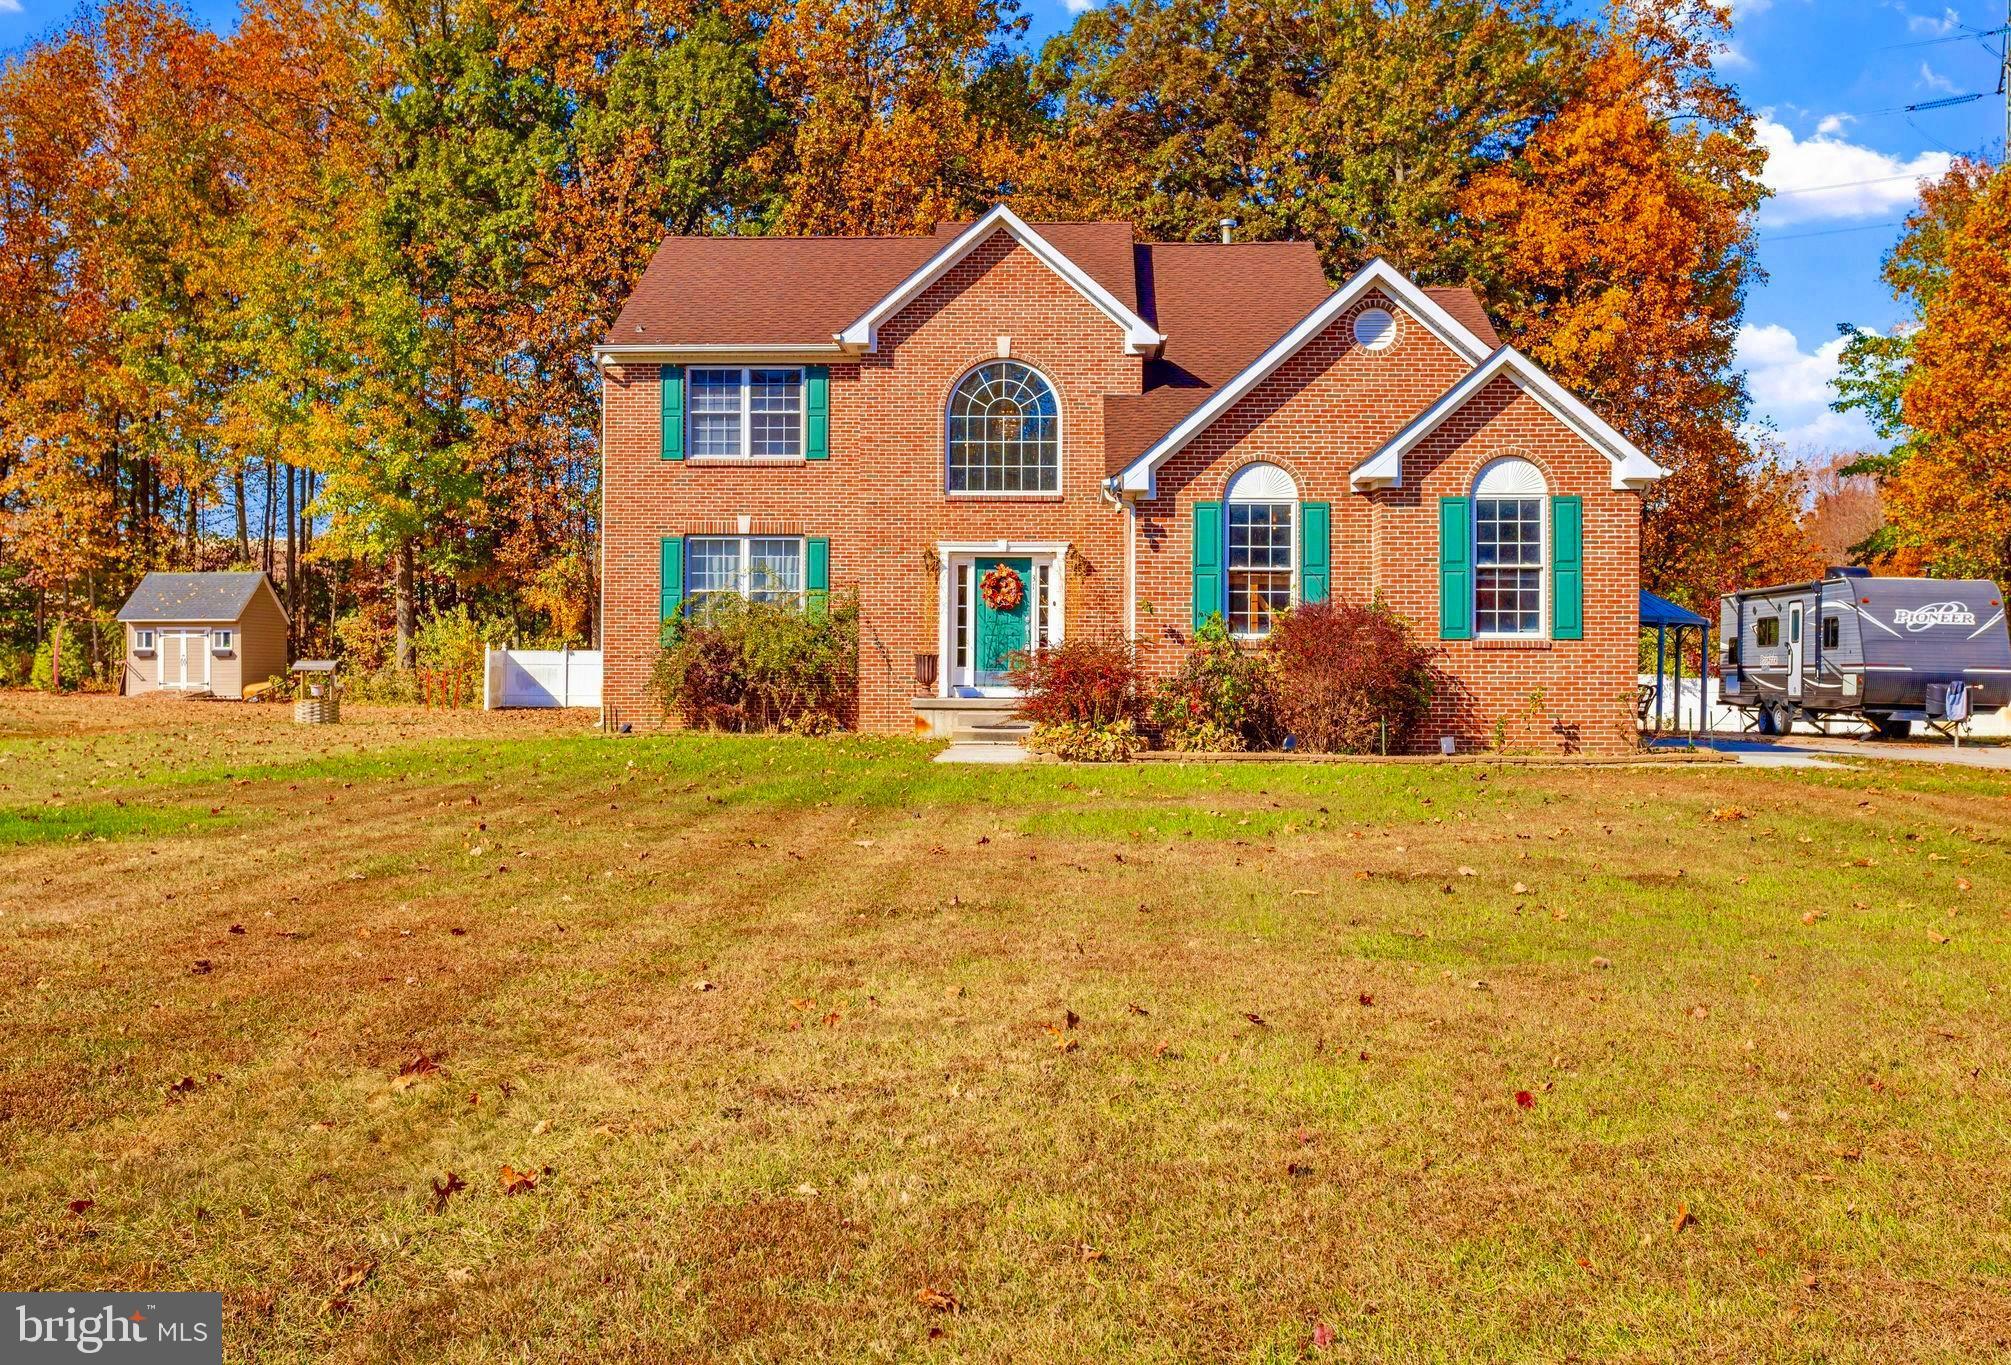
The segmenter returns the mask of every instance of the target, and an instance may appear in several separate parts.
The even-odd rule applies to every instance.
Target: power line
[[[1771,242],[1781,242],[1793,240],[1892,228],[1904,226],[1904,220],[1778,235],[1774,235],[1762,227],[1761,234]]]
[[[1909,180],[1919,181],[1931,178],[1932,172],[1906,172],[1853,181],[1769,191],[1772,197],[1823,192]]]

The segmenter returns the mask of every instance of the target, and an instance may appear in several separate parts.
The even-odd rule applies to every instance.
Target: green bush
[[[29,685],[40,690],[53,690],[55,681],[54,670],[55,645],[60,640],[62,661],[61,690],[70,691],[79,688],[86,670],[79,634],[63,622],[52,622],[34,654]]]
[[[650,691],[664,717],[698,729],[824,733],[853,723],[858,691],[858,610],[855,596],[833,594],[806,607],[794,602],[753,601],[737,596],[722,596],[666,626],[666,640],[653,669]]]
[[[1275,714],[1274,675],[1268,654],[1241,648],[1232,637],[1220,613],[1214,613],[1196,632],[1193,647],[1178,674],[1161,682],[1153,691],[1150,707],[1151,720],[1165,746],[1176,750],[1229,752],[1277,747],[1283,736]]]

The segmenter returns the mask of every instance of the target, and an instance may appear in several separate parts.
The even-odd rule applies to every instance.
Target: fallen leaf
[[[1518,881],[1513,884],[1512,890],[1514,894],[1520,895],[1527,894],[1529,888],[1522,882]]]
[[[1332,1345],[1336,1339],[1336,1331],[1323,1321],[1315,1323],[1312,1335],[1312,1342],[1315,1348],[1323,1350]]]
[[[1707,1006],[1699,1004],[1692,1007],[1689,1011],[1691,1017],[1701,1020],[1705,1020],[1709,1018],[1709,1010]]]
[[[1526,1090],[1518,1090],[1514,1096],[1514,1101],[1519,1108],[1526,1110],[1534,1109],[1536,1102],[1532,1093]]]
[[[1127,1009],[1130,1014],[1138,1016],[1149,1016],[1149,1011],[1140,1005],[1133,1003],[1127,1003]]]
[[[1680,1234],[1686,1229],[1695,1226],[1698,1220],[1686,1205],[1680,1205],[1673,1221],[1673,1232]]]
[[[194,960],[189,969],[190,974],[195,975],[209,974],[213,969],[213,961],[205,959]]]
[[[1105,1259],[1106,1254],[1087,1243],[1079,1244],[1078,1250],[1081,1260],[1087,1263],[1099,1262]]]
[[[1710,819],[1715,822],[1726,822],[1746,820],[1750,818],[1749,814],[1741,808],[1735,807],[1721,807],[1712,809],[1710,813]]]
[[[431,1180],[432,1197],[429,1210],[436,1215],[443,1213],[452,1195],[466,1188],[466,1182],[451,1170],[446,1172],[444,1181],[437,1179]]]
[[[499,1176],[505,1195],[513,1195],[530,1192],[535,1189],[538,1177],[535,1172],[519,1171],[506,1163],[501,1168]]]
[[[1957,890],[1966,892],[1972,889],[1972,884],[1968,878],[1958,878],[1955,884]]]
[[[1818,913],[1814,911],[1806,911],[1800,916],[1802,924],[1811,926],[1817,923],[1820,917]]]
[[[1076,1049],[1078,1045],[1077,1040],[1067,1037],[1062,1029],[1052,1025],[1043,1026],[1052,1036],[1055,1049],[1066,1054]]]
[[[1946,935],[1930,929],[1927,934],[1931,941],[1937,944],[1947,944],[1951,939]]]
[[[939,1312],[954,1314],[960,1312],[962,1306],[956,1296],[951,1292],[928,1286],[916,1290],[915,1297],[917,1303],[926,1308]]]
[[[1478,873],[1475,869],[1469,866],[1462,865],[1457,868],[1457,875],[1461,877],[1477,877]]]
[[[1243,1017],[1251,1023],[1259,1027],[1269,1027],[1266,1021],[1258,1014],[1250,1012],[1245,1012]]]
[[[1604,957],[1595,957],[1590,961],[1593,968],[1601,970],[1609,970],[1612,966],[1611,961]]]
[[[1364,992],[1359,995],[1358,1000],[1359,1005],[1363,1007],[1372,1007],[1374,1004],[1374,996],[1370,993]]]
[[[69,1201],[67,1206],[71,1214],[80,1217],[95,1206],[95,1201],[88,1198],[80,1198]]]
[[[375,1267],[375,1262],[356,1262],[347,1266],[334,1287],[334,1293],[338,1296],[345,1295],[358,1288],[369,1278]]]
[[[1071,1030],[1077,1027],[1080,1022],[1080,1018],[1073,1010],[1065,1010],[1064,1023],[1064,1027]]]
[[[693,984],[692,990],[700,993],[712,991],[716,989],[715,984],[708,980],[701,979]]]
[[[401,1065],[398,1075],[392,1081],[393,1091],[403,1091],[417,1084],[427,1076],[439,1072],[441,1069],[436,1059],[422,1051],[416,1054]]]

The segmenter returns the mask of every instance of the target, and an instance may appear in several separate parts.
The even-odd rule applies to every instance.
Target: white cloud
[[[1771,8],[1772,0],[1729,0],[1732,19],[1736,23],[1755,14],[1761,13]]]
[[[1801,140],[1786,126],[1763,114],[1757,125],[1759,141],[1769,155],[1762,177],[1773,195],[1761,208],[1761,223],[1770,226],[1827,219],[1872,217],[1901,211],[1916,200],[1920,182],[1944,174],[1954,159],[1946,152],[1926,151],[1906,160],[1848,141],[1837,135],[1842,123],[1824,119],[1815,135]]]
[[[1082,14],[1097,6],[1100,0],[1063,0],[1065,8],[1072,14]]]
[[[1950,94],[1958,92],[1958,87],[1954,82],[1934,71],[1927,62],[1923,61],[1919,68],[1919,82],[1927,89],[1937,93]]]
[[[1830,386],[1846,341],[1840,334],[1811,352],[1803,351],[1794,333],[1784,326],[1745,324],[1737,336],[1737,363],[1745,370],[1757,421],[1749,436],[1772,435],[1792,457],[1841,450],[1872,450],[1884,448],[1860,414],[1838,414],[1827,407],[1836,395]]]
[[[1906,19],[1909,32],[1918,36],[1929,37],[1944,37],[1954,32],[1961,24],[1960,14],[1952,7],[1945,9],[1941,18],[1907,13]]]
[[[1816,131],[1819,136],[1830,136],[1841,132],[1846,125],[1856,121],[1854,116],[1839,114],[1830,114],[1824,116],[1818,123]]]
[[[0,0],[0,14],[17,14],[23,11],[20,0]]]

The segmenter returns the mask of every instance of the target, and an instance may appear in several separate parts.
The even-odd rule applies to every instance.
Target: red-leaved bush
[[[1123,642],[1069,639],[1060,644],[1017,655],[1009,675],[1012,684],[1024,691],[1018,715],[1038,726],[1077,724],[1099,727],[1140,720],[1143,706],[1139,672],[1131,648]]]
[[[1272,697],[1278,719],[1300,747],[1311,751],[1361,754],[1401,750],[1427,716],[1436,680],[1435,652],[1415,641],[1405,623],[1380,602],[1338,602],[1299,605],[1275,621],[1267,645],[1277,675]]]

